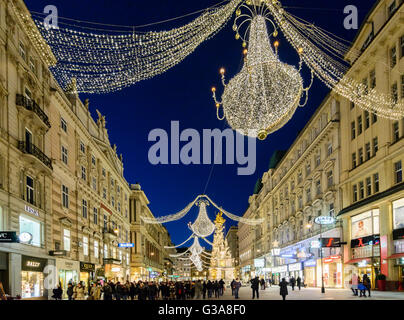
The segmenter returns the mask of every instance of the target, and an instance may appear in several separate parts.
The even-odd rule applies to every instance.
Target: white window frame
[[[94,240],[94,258],[97,258],[95,259],[99,258],[99,244],[97,240]]]
[[[62,186],[62,206],[65,208],[69,208],[69,190],[67,186],[63,185]]]
[[[89,248],[88,237],[84,236],[83,237],[83,254],[84,256],[88,256],[89,254]]]
[[[66,147],[62,145],[61,148],[61,159],[63,163],[67,165],[68,163],[68,151]]]
[[[71,250],[71,233],[69,229],[63,229],[63,246],[64,250],[70,252]]]

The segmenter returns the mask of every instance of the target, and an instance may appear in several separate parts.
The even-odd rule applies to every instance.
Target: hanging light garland
[[[209,204],[210,203],[206,200],[202,200],[204,199],[198,201],[197,205],[199,206],[199,212],[197,218],[193,224],[189,223],[188,225],[192,232],[199,237],[203,237],[204,238],[210,235],[214,232],[215,228],[215,224],[210,220],[207,214],[206,208]]]
[[[134,30],[130,32],[118,34],[110,34],[103,32],[90,32],[84,27],[67,28],[63,27],[55,28],[50,28],[40,20],[35,21],[42,35],[51,48],[58,62],[51,70],[62,87],[66,89],[74,77],[77,82],[77,91],[89,93],[105,93],[118,90],[163,73],[178,64],[190,54],[203,42],[212,37],[224,27],[238,5],[243,0],[231,0],[228,4],[217,7],[209,8],[191,22],[181,27],[167,31],[155,32],[141,32]],[[22,19],[29,19],[28,15],[18,12]]]

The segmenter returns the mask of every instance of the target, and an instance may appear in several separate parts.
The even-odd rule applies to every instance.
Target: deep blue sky
[[[148,151],[152,143],[147,140],[149,132],[155,128],[169,129],[171,120],[180,120],[180,129],[195,128],[201,133],[203,128],[223,128],[223,122],[216,119],[215,110],[210,91],[211,86],[215,85],[221,93],[218,69],[222,66],[226,67],[228,79],[236,74],[241,66],[241,42],[235,40],[231,21],[223,30],[212,39],[204,43],[191,55],[178,65],[164,74],[115,93],[99,95],[81,95],[81,99],[90,98],[90,111],[96,117],[95,108],[99,109],[106,117],[111,144],[117,143],[119,153],[124,155],[125,177],[130,183],[139,182],[150,201],[150,208],[157,217],[179,211],[197,195],[203,192],[212,165],[166,165],[152,166],[148,160]],[[248,197],[252,194],[256,180],[267,170],[270,156],[276,149],[287,149],[324,98],[329,90],[316,80],[310,92],[309,104],[304,108],[300,108],[288,124],[262,142],[257,141],[257,170],[253,176],[237,176],[237,165],[215,165],[211,179],[206,192],[212,199],[232,213],[242,215],[248,207]],[[195,11],[216,4],[219,0],[192,1],[186,0],[169,1],[165,0],[146,1],[123,0],[24,0],[31,11],[42,12],[44,7],[49,4],[56,5],[61,17],[112,24],[127,25],[140,25],[171,18]],[[360,24],[376,0],[340,0],[335,2],[320,0],[284,0],[282,5],[293,7],[289,11],[348,40],[353,40],[356,30],[345,30],[343,26],[343,8],[347,5],[357,5],[359,13]],[[196,212],[195,208],[190,215],[179,221],[166,224],[174,243],[180,243],[190,235],[185,223],[195,220]],[[284,39],[281,39],[280,57],[283,62],[296,63],[296,55]],[[189,22],[192,18],[189,18],[141,30],[166,30]],[[208,212],[213,219],[216,210],[210,208]],[[227,219],[226,227],[234,223]]]

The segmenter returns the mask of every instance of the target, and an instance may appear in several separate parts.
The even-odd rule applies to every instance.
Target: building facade
[[[376,276],[380,273],[386,275],[389,289],[397,289],[403,283],[404,253],[404,184],[402,176],[402,167],[404,160],[404,120],[388,120],[359,108],[345,99],[341,99],[341,142],[341,177],[342,209],[338,215],[343,221],[344,238],[347,243],[344,247],[345,283],[347,287],[352,274],[369,275],[373,288],[377,286]],[[403,1],[384,0],[376,3],[359,32],[350,51],[346,57],[353,64],[347,75],[361,82],[370,90],[375,89],[391,97],[393,102],[400,101],[404,98],[404,27],[402,20],[404,13]]]
[[[257,183],[253,194],[249,199],[248,216],[255,218],[265,218],[265,223],[254,227],[239,225],[240,257],[241,273],[249,268],[252,276],[258,276],[266,279],[270,278],[277,284],[281,278],[300,277],[310,286],[319,286],[321,281],[321,266],[324,265],[325,286],[334,287],[342,287],[342,254],[340,248],[323,248],[323,263],[321,263],[319,248],[315,246],[320,236],[320,227],[314,221],[317,216],[334,216],[339,209],[339,157],[340,151],[339,128],[339,116],[340,102],[336,97],[329,95],[315,113],[289,149],[285,152],[275,152],[270,161],[269,169]],[[341,238],[341,233],[339,223],[321,229],[322,237]],[[245,231],[241,233],[243,229],[251,229],[250,232]]]
[[[238,227],[236,226],[231,226],[228,231],[226,235],[225,240],[227,241],[231,255],[234,260],[235,273],[236,277],[239,277],[239,250],[238,231]]]

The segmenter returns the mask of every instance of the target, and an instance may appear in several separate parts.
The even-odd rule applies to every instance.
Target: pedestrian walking
[[[261,290],[265,290],[265,280],[262,278],[260,282],[261,286]]]
[[[241,283],[238,278],[234,281],[233,286],[233,287],[235,299],[239,299],[239,290],[241,286]]]
[[[62,291],[61,286],[59,283],[58,286],[54,289],[53,290],[53,294],[52,298],[54,298],[56,300],[62,300],[63,289]]]
[[[286,278],[282,278],[282,280],[279,285],[280,287],[280,295],[281,295],[283,300],[286,300],[286,295],[288,295],[288,290],[287,286],[288,284],[285,279]]]
[[[255,299],[255,295],[256,296],[258,300],[259,298],[259,279],[260,278],[256,277],[249,282],[251,282],[252,294],[252,299]]]
[[[213,287],[213,283],[209,280],[208,280],[207,284],[208,298],[211,298],[212,296]]]
[[[302,282],[300,277],[299,275],[296,281],[297,285],[297,287],[299,288],[299,292],[301,290],[301,286]]]
[[[294,290],[295,285],[296,283],[296,279],[292,276],[291,280],[290,278],[290,282],[292,289],[293,292]]]
[[[234,286],[235,280],[233,279],[230,284],[230,285],[232,292],[232,296],[234,296]]]
[[[366,288],[364,284],[363,285],[363,280],[362,282],[359,276],[358,278],[358,283],[359,295],[360,293],[359,297],[366,297]]]
[[[359,280],[358,282],[358,277],[355,273],[352,275],[351,284],[351,289],[353,293],[354,296],[358,296],[358,286]]]
[[[202,290],[203,299],[206,299],[207,285],[205,281],[203,281]]]
[[[74,300],[74,290],[73,285],[70,281],[68,284],[67,291],[68,300]]]
[[[102,291],[104,295],[104,300],[112,300],[112,298],[113,294],[112,289],[109,283],[105,282],[103,287],[102,290]]]
[[[368,292],[368,297],[372,296],[371,295],[371,282],[367,274],[366,273],[363,277],[363,284]]]
[[[84,300],[84,288],[81,282],[79,282],[74,288],[74,299],[77,300]]]
[[[195,299],[196,299],[200,300],[201,298],[202,291],[203,287],[202,289],[202,284],[200,280],[198,280],[195,285]]]

